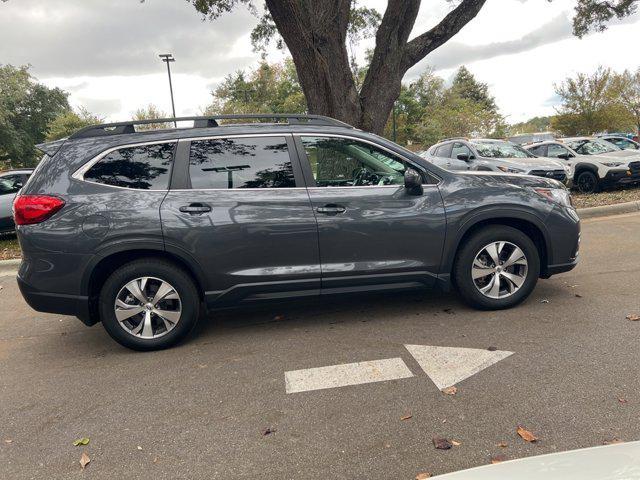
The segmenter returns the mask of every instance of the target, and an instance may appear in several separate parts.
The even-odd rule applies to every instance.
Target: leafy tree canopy
[[[73,133],[82,128],[92,125],[103,123],[104,119],[89,112],[84,107],[80,107],[77,111],[69,110],[56,117],[48,126],[48,131],[46,137],[46,141],[52,141],[68,137]]]
[[[29,166],[35,163],[37,155],[34,145],[45,141],[48,124],[59,115],[69,110],[68,94],[57,88],[49,88],[39,83],[30,75],[28,66],[16,67],[9,65],[0,66],[0,162],[14,166]]]

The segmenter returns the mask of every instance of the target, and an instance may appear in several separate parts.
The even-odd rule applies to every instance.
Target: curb
[[[636,212],[640,211],[640,201],[634,201],[617,204],[609,205],[578,209],[577,211],[581,220],[585,219],[601,217]]]
[[[635,212],[640,212],[640,201],[634,201],[617,204],[609,205],[577,209],[578,214],[581,220]],[[11,271],[17,269],[21,262],[21,259],[12,259],[8,260],[0,260],[0,274],[4,271]]]

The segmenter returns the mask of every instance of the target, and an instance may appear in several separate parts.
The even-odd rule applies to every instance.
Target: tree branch
[[[445,43],[454,36],[470,21],[477,15],[484,5],[487,0],[464,0],[453,10],[437,25],[430,30],[420,35],[409,42],[406,47],[403,62],[403,66],[408,69],[424,58],[428,54]]]

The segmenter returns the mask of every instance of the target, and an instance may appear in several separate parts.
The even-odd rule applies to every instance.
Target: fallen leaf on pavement
[[[266,436],[275,432],[276,432],[276,428],[272,427],[268,427],[262,430],[262,435],[265,436]]]
[[[80,445],[84,446],[89,444],[90,440],[89,438],[79,438],[81,439],[76,439],[73,443],[74,446],[80,446]]]
[[[497,351],[497,347],[493,346],[491,346],[486,349],[489,351]]]
[[[8,444],[10,444],[14,441],[11,439],[5,439],[4,442]]]
[[[451,444],[454,446],[459,446],[463,443],[453,440],[451,440]]]
[[[498,455],[491,457],[491,464],[495,464],[500,463],[507,460],[507,457],[504,455]]]
[[[575,297],[580,298],[582,298],[582,295],[580,294],[575,294]]]
[[[622,397],[619,397],[618,399],[619,403],[624,404],[628,403],[628,400]]]
[[[456,395],[457,391],[457,387],[453,386],[449,386],[451,387],[447,387],[441,390],[442,392],[443,393],[449,395]]]
[[[442,438],[440,438],[436,437],[432,439],[434,445],[436,449],[446,450],[451,449],[453,445],[452,444],[449,440]]]
[[[624,441],[617,438],[613,438],[613,439],[603,441],[603,445],[607,445],[618,444],[624,443]]]
[[[537,437],[532,433],[521,426],[518,426],[517,430],[517,434],[524,440],[528,442],[535,442],[537,441]]]
[[[406,420],[410,419],[412,418],[412,414],[407,414],[403,416],[399,419],[403,421]]]
[[[431,478],[431,474],[426,472],[423,472],[416,475],[415,479],[418,480],[425,480],[429,478]]]
[[[80,464],[82,469],[84,470],[85,468],[90,462],[91,461],[89,456],[88,456],[86,452],[83,452],[81,457],[79,461]]]
[[[636,314],[630,314],[626,316],[626,319],[632,321],[640,321],[640,315]]]
[[[501,442],[496,445],[497,446],[503,448],[509,447],[507,446],[509,445],[505,442]]]
[[[142,446],[137,446],[137,449],[141,451],[142,450],[143,450]]]

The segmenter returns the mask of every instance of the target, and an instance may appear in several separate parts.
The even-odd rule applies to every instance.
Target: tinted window
[[[572,156],[568,150],[564,147],[560,145],[554,144],[549,144],[548,148],[548,152],[547,156],[549,157],[558,158],[562,155],[567,156]]]
[[[444,157],[448,157],[448,149],[450,146],[450,144],[445,144],[447,145],[443,145],[437,148],[435,152],[435,156]]]
[[[636,144],[629,140],[621,138],[614,138],[606,139],[610,142],[614,144],[618,147],[622,149],[637,149],[637,148]]]
[[[321,187],[332,186],[374,186],[379,185],[404,184],[404,172],[406,168],[404,162],[391,154],[370,144],[351,139],[328,137],[302,137],[302,141],[317,186]]]
[[[270,188],[296,187],[290,158],[285,137],[255,137],[253,138],[236,138],[195,141],[191,143],[189,172],[193,189]]]
[[[466,155],[468,159],[471,159],[472,155],[471,151],[470,150],[466,145],[462,143],[457,142],[453,144],[453,146],[451,156],[451,158],[456,159],[458,158],[458,155]]]
[[[7,175],[0,178],[0,195],[11,194],[16,193],[23,187],[22,175],[15,175]]]
[[[89,181],[114,186],[148,190],[151,189],[164,190],[168,188],[170,173],[174,155],[175,143],[160,144],[129,147],[116,150],[106,155],[85,173],[84,178]]]

